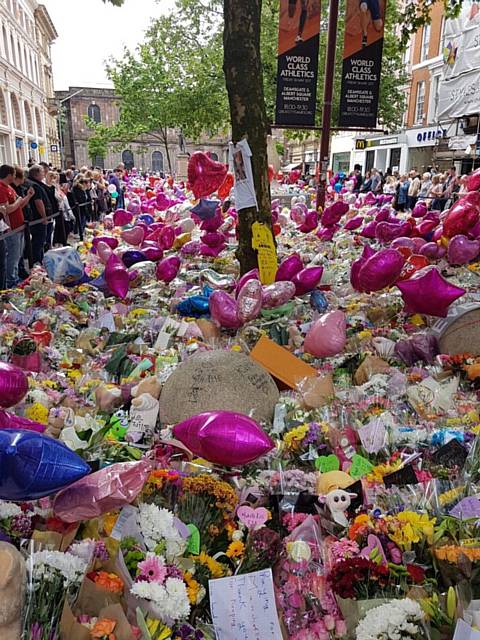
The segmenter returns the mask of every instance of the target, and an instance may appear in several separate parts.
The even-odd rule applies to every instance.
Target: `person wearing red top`
[[[12,187],[15,177],[15,167],[8,165],[2,165],[0,168],[0,210],[3,215],[3,218],[12,231],[22,226],[24,222],[23,209],[29,202],[34,192],[33,189],[29,189],[25,198],[19,198]],[[18,272],[18,265],[23,249],[23,244],[24,238],[23,233],[19,232],[11,235],[0,241],[0,289],[16,287],[19,283]]]

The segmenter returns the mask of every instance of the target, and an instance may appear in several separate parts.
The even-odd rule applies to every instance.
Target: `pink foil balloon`
[[[157,265],[156,271],[156,275],[157,279],[166,283],[169,283],[174,280],[177,275],[180,268],[181,260],[176,256],[170,256],[160,261]]]
[[[451,304],[467,292],[463,289],[451,284],[446,279],[442,277],[437,269],[433,267],[429,267],[418,272],[410,279],[400,282],[397,285],[401,292],[406,306],[406,313],[417,313],[441,317],[446,317],[448,313],[448,309]]]
[[[131,223],[133,219],[133,214],[123,209],[117,209],[113,215],[113,219],[115,226],[123,226],[127,225]]]
[[[26,394],[28,390],[28,378],[23,370],[16,366],[8,363],[0,362],[0,407],[4,408],[8,408],[12,407],[20,402]]]
[[[371,292],[380,290],[395,283],[402,271],[405,259],[401,253],[395,249],[385,249],[380,251],[366,261],[359,271],[358,277],[358,281],[362,291]]]
[[[377,199],[375,195],[371,192],[368,192],[364,200],[365,205],[373,205],[375,204]]]
[[[359,281],[359,273],[361,269],[368,259],[374,255],[375,255],[376,251],[371,248],[367,243],[364,247],[361,257],[353,262],[352,264],[350,276],[350,281],[353,288],[358,291],[362,291]]]
[[[129,275],[125,266],[118,257],[112,254],[106,265],[104,273],[104,278],[111,292],[116,296],[123,299],[127,296],[129,288]]]
[[[292,207],[290,214],[293,221],[298,224],[302,224],[305,220],[306,215],[304,211],[299,205],[296,205]]]
[[[200,255],[204,256],[209,257],[217,258],[219,255],[224,249],[226,245],[224,244],[219,245],[216,247],[208,247],[210,246],[203,244],[205,243],[201,243],[200,250]]]
[[[437,226],[438,223],[434,220],[424,220],[418,225],[417,226],[417,232],[423,237],[429,236],[434,230]]]
[[[326,208],[321,217],[321,221],[322,225],[326,227],[330,227],[337,224],[341,219],[349,210],[349,206],[346,202],[338,201]]]
[[[172,248],[175,241],[175,231],[173,227],[167,226],[160,230],[159,236],[158,238],[158,242],[160,246],[163,250],[168,250]]]
[[[163,252],[161,248],[157,246],[158,247],[146,246],[148,247],[142,248],[142,252],[145,256],[147,260],[154,262],[161,260],[163,256]]]
[[[113,237],[109,236],[97,236],[93,238],[92,243],[94,247],[97,247],[100,242],[104,242],[105,243],[113,250],[117,248],[119,243],[117,239]]]
[[[257,318],[261,310],[263,301],[262,286],[259,280],[249,280],[244,285],[238,294],[237,303],[237,315],[240,321],[243,323],[249,322]]]
[[[110,246],[106,243],[102,241],[98,243],[96,248],[97,254],[100,260],[103,264],[106,264],[111,256],[113,252]]]
[[[413,208],[412,215],[415,218],[421,218],[428,214],[428,209],[425,203],[421,202],[420,202]]]
[[[243,275],[238,281],[236,288],[236,293],[238,296],[238,294],[246,283],[251,280],[259,280],[260,277],[258,269],[253,269]]]
[[[215,464],[233,467],[250,463],[274,448],[274,442],[263,431],[255,421],[242,414],[223,411],[213,411],[194,416],[176,425],[173,430],[174,437],[181,442],[196,455],[206,459]]]
[[[409,249],[413,252],[414,252],[414,243],[412,238],[406,237],[399,237],[394,240],[391,244],[391,248],[396,249],[401,247],[405,247]]]
[[[480,189],[480,169],[476,169],[471,175],[467,177],[467,187],[469,191],[476,191]]]
[[[313,231],[317,228],[318,224],[318,216],[316,211],[308,212],[303,223],[298,229],[303,233],[308,233]]]
[[[280,265],[277,271],[276,278],[276,282],[283,281],[290,281],[298,273],[303,269],[303,263],[299,255],[295,253],[283,260]]]
[[[227,293],[223,291],[217,290],[210,295],[209,302],[209,306],[211,317],[219,326],[230,329],[238,329],[242,324],[237,315],[237,304],[235,299]]]
[[[428,242],[421,247],[419,253],[425,256],[430,259],[438,259],[443,257],[446,253],[446,249],[442,246],[434,242]]]
[[[375,233],[376,238],[383,244],[388,244],[398,238],[408,236],[411,232],[411,227],[408,222],[401,224],[395,224],[388,222],[381,222],[376,226]]]
[[[457,235],[450,240],[448,247],[447,257],[450,264],[455,265],[461,265],[469,263],[479,255],[480,251],[480,242],[477,240],[471,240],[463,235]]]
[[[375,220],[373,220],[365,225],[363,229],[360,234],[363,238],[364,237],[371,239],[375,238],[376,230],[376,228],[379,223]]]
[[[122,231],[121,236],[124,241],[133,246],[137,246],[141,245],[145,237],[145,231],[141,226],[136,226],[131,229],[129,229]]]
[[[263,306],[267,308],[274,308],[283,305],[295,296],[296,287],[292,282],[286,281],[282,281],[263,287]]]
[[[331,242],[335,234],[339,229],[338,224],[330,227],[326,227],[320,226],[316,234],[317,237],[323,242]]]
[[[195,224],[194,220],[190,218],[188,218],[181,221],[180,224],[181,233],[189,233],[193,231],[196,225]]]
[[[363,217],[361,216],[356,216],[348,221],[344,226],[345,230],[355,230],[361,226],[362,226],[363,222]]]
[[[329,357],[337,355],[343,351],[346,343],[346,315],[341,311],[335,311],[323,315],[315,321],[307,333],[304,344],[304,351],[316,357]]]
[[[218,232],[205,232],[201,237],[201,241],[205,244],[210,247],[217,247],[225,243],[225,234]]]
[[[216,191],[224,182],[228,172],[226,165],[212,160],[204,153],[200,152],[194,152],[189,160],[188,167],[188,179],[189,185],[196,199],[210,195]]]
[[[296,295],[299,296],[303,295],[313,290],[320,282],[324,271],[323,267],[312,267],[310,268],[304,269],[295,275],[292,279],[292,281],[296,289]]]
[[[444,235],[449,238],[453,238],[456,235],[467,234],[470,228],[474,227],[479,220],[480,206],[477,201],[480,197],[480,192],[472,192],[459,200],[452,206],[443,222]]]

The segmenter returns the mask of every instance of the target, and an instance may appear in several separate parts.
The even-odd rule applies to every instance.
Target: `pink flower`
[[[326,615],[323,620],[326,628],[328,631],[332,631],[335,627],[335,620],[333,616],[331,615]]]
[[[336,633],[337,637],[347,636],[347,628],[346,623],[344,620],[340,619],[336,621],[335,628]]]
[[[150,554],[143,562],[138,563],[138,568],[140,572],[137,577],[137,581],[143,580],[149,582],[153,582],[161,584],[165,581],[167,570],[160,558]]]

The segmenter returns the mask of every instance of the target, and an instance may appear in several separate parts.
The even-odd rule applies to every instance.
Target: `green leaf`
[[[198,528],[193,524],[188,524],[187,527],[190,531],[190,535],[187,547],[186,552],[195,555],[199,555],[200,551],[200,533]]]

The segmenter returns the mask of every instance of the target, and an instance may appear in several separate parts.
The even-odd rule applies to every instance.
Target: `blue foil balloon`
[[[196,313],[200,313],[201,315],[205,315],[209,314],[209,299],[207,296],[198,295],[190,297],[189,300],[192,308]]]
[[[90,473],[90,466],[75,453],[66,446],[51,438],[31,431],[13,430],[0,430],[0,499],[19,501],[39,499],[50,495],[69,485]]]
[[[139,216],[138,220],[145,223],[148,226],[154,223],[154,217],[149,214],[143,214]]]
[[[310,304],[312,308],[321,313],[324,313],[328,308],[328,302],[325,296],[321,291],[316,290],[311,293],[310,300]]]
[[[203,296],[209,298],[210,296],[215,290],[207,285],[206,284],[203,288]]]
[[[135,264],[141,262],[143,262],[147,260],[146,256],[140,251],[136,250],[130,250],[125,252],[122,256],[122,260],[125,266],[129,268]]]

